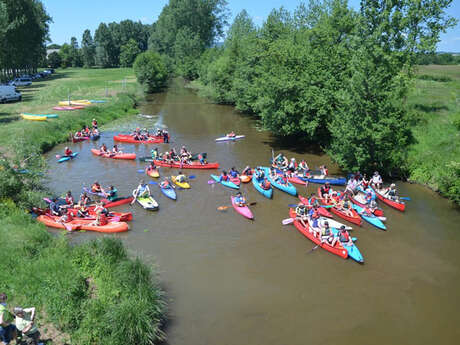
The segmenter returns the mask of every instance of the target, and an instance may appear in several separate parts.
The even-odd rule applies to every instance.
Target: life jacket
[[[321,187],[321,193],[324,194],[329,194],[331,188],[329,187],[331,186],[325,186]]]
[[[331,234],[331,229],[329,228],[324,227],[323,229],[322,227],[322,236],[330,236]]]
[[[227,175],[221,175],[221,179],[224,181],[228,181],[229,180],[229,176]]]
[[[350,238],[349,233],[346,231],[340,231],[340,242],[349,242]]]
[[[102,212],[99,216],[99,220],[100,226],[103,226],[109,223],[108,222],[106,215],[103,213]]]
[[[66,196],[65,200],[66,204],[71,205],[74,203],[74,200],[72,196]]]
[[[68,149],[66,150],[65,151],[65,156],[69,156],[72,155],[73,152],[69,149]]]

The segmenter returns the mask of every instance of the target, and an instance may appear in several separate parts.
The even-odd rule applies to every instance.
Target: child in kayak
[[[114,144],[112,151],[112,152],[114,155],[119,154],[123,153],[122,152],[119,148],[117,144]]]
[[[240,207],[244,207],[246,204],[246,199],[242,196],[241,192],[238,192],[235,197],[234,200],[235,204]]]
[[[108,150],[107,145],[106,147],[105,143],[103,143],[100,148],[100,152],[103,154],[105,153],[109,153]]]
[[[379,190],[382,188],[383,181],[382,178],[377,171],[375,171],[373,176],[371,180],[371,185],[375,187],[378,191]]]
[[[239,176],[239,172],[234,168],[236,167],[232,167],[229,172],[229,173],[232,178],[237,178]]]
[[[229,181],[230,178],[229,177],[226,171],[224,170],[223,170],[220,176],[219,181],[220,182],[225,181]]]
[[[69,147],[65,147],[64,153],[64,157],[71,157],[73,153],[71,149]]]

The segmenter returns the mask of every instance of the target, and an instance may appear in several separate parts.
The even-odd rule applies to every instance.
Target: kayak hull
[[[216,181],[216,182],[221,184],[226,187],[234,189],[239,189],[239,186],[234,183],[231,181],[220,181],[220,177],[216,175],[211,174],[211,178]]]
[[[219,163],[208,163],[203,165],[199,163],[186,164],[174,163],[170,164],[166,162],[158,160],[154,160],[155,165],[165,167],[181,169],[215,169],[219,168]]]
[[[264,172],[266,177],[272,185],[273,186],[278,189],[291,195],[296,196],[297,196],[297,191],[295,187],[290,183],[288,181],[288,184],[286,185],[281,184],[275,181],[270,177],[269,172],[269,168],[265,167],[261,167]]]
[[[152,136],[150,140],[135,140],[132,136],[119,134],[120,135],[116,135],[113,137],[114,141],[129,143],[142,144],[155,144],[162,143],[164,142],[163,138],[153,137]]]
[[[271,185],[269,189],[264,189],[261,185],[256,176],[256,174],[253,174],[252,179],[253,184],[254,188],[258,191],[264,196],[270,199],[272,198],[273,194],[273,187],[272,189]]]
[[[38,117],[53,118],[57,118],[60,116],[57,114],[36,114],[24,113],[20,115],[31,116]]]
[[[111,201],[106,199],[103,199],[100,201],[104,202],[104,207],[109,208],[118,206],[131,203],[132,202],[134,198],[132,197],[118,197],[120,198],[115,198],[115,199]]]
[[[405,208],[405,203],[401,202],[397,202],[390,199],[384,196],[380,191],[375,188],[372,187],[376,194],[379,200],[380,200],[391,207],[392,207],[402,212],[404,212]]]
[[[136,200],[144,209],[152,211],[158,210],[159,206],[159,205],[153,197],[140,197],[142,198],[137,198]]]
[[[34,115],[29,115],[21,114],[21,117],[26,120],[35,121],[46,121],[47,119],[47,117]]]
[[[173,183],[182,188],[186,189],[190,189],[191,187],[189,183],[187,182],[179,182],[176,180],[176,176],[171,176],[171,179]]]
[[[342,211],[336,207],[333,207],[329,210],[341,218],[359,226],[361,226],[362,222],[362,219],[357,212],[353,209],[350,210],[352,214],[352,216],[349,215],[343,211]],[[325,205],[332,206],[332,203],[327,203],[321,196],[321,192],[319,187],[318,189],[318,200],[319,200]]]
[[[170,186],[166,188],[160,186],[161,192],[167,197],[173,200],[177,200],[177,196],[175,191],[174,188],[170,187]]]
[[[328,182],[332,185],[345,185],[347,181],[346,180],[345,178],[324,178],[304,177],[299,177],[302,179],[309,182],[319,184],[324,184],[327,182]]]
[[[154,169],[152,170],[148,170],[147,169],[146,174],[149,176],[153,178],[157,178],[161,176],[160,175],[158,169]]]
[[[246,206],[241,207],[236,204],[234,200],[236,198],[232,196],[231,197],[231,201],[232,205],[236,212],[240,214],[244,217],[248,219],[253,220],[254,218],[253,214],[249,208],[250,207]]]
[[[230,137],[226,136],[215,139],[216,142],[233,141],[240,140],[238,139],[242,139],[246,136],[244,135],[238,135],[234,137]]]
[[[78,155],[78,152],[73,152],[71,156],[67,156],[61,157],[58,161],[58,163],[62,163],[63,162],[68,161],[74,158]]]
[[[115,233],[128,231],[129,227],[127,223],[123,222],[109,222],[108,224],[101,226],[91,225],[95,220],[81,219],[75,219],[70,222],[66,223],[67,225],[75,230],[83,230],[99,232],[108,233]],[[37,220],[42,223],[49,227],[57,228],[61,229],[65,229],[65,226],[57,221],[59,217],[42,215],[38,217],[37,216]]]
[[[136,154],[134,153],[121,153],[115,154],[101,153],[101,150],[91,149],[92,154],[98,156],[106,158],[114,159],[131,160],[135,160],[136,158]]]
[[[72,137],[72,142],[75,143],[76,143],[88,140],[91,138],[88,137]]]
[[[363,195],[358,193],[357,195],[350,198],[351,202],[356,205],[362,208],[364,208],[367,206],[359,196]],[[379,217],[384,215],[384,213],[382,209],[378,208],[373,212],[375,216],[379,216]]]
[[[360,214],[363,219],[372,225],[382,230],[386,230],[386,227],[380,219],[374,215],[369,216],[361,213],[362,212],[365,210],[359,206],[355,204],[353,204],[353,208]]]

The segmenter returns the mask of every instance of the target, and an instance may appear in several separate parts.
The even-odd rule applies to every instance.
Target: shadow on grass
[[[428,104],[430,105],[422,104],[415,104],[414,107],[416,109],[427,113],[434,112],[438,112],[444,110],[448,110],[448,107],[444,105],[434,104]]]
[[[0,124],[7,124],[11,122],[19,120],[21,118],[18,116],[11,116],[11,114],[5,113],[0,113]]]

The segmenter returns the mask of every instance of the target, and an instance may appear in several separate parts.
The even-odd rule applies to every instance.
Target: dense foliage
[[[144,88],[145,92],[152,93],[161,89],[165,86],[168,77],[168,73],[164,62],[162,58],[158,53],[147,51],[137,56],[137,57],[134,63],[134,71],[138,81]]]
[[[427,65],[431,64],[442,65],[459,65],[460,63],[460,52],[455,54],[451,53],[436,53],[422,54],[418,54],[417,59],[417,63],[420,65]]]
[[[40,0],[0,0],[0,81],[8,80],[23,73],[32,73],[36,71],[38,66],[44,61],[46,54],[46,46],[45,44],[48,39],[49,24],[51,20]]]
[[[399,173],[404,170],[407,159],[407,148],[413,142],[406,99],[418,53],[433,52],[441,32],[456,22],[443,11],[451,4],[451,0],[415,2],[409,0],[389,1],[362,0],[360,11],[353,11],[345,0],[331,0],[320,2],[312,1],[307,5],[302,4],[292,13],[283,9],[273,10],[260,28],[256,28],[245,11],[236,16],[222,48],[209,48],[201,57],[198,72],[202,93],[220,103],[234,104],[239,110],[257,114],[266,128],[282,136],[294,137],[306,142],[317,142],[346,170],[378,171],[388,174]]]

